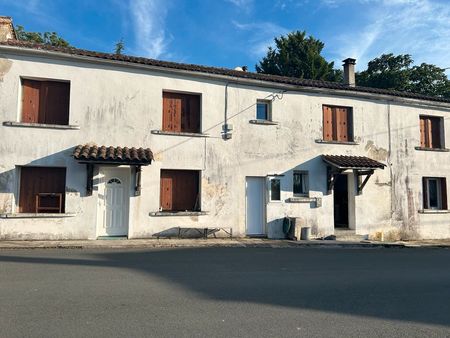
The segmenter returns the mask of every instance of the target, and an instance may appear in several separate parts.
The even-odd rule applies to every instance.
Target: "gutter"
[[[287,91],[302,92],[332,95],[366,99],[381,101],[391,101],[421,107],[434,107],[450,111],[450,102],[429,101],[424,99],[420,99],[400,97],[392,95],[352,91],[348,90],[313,87],[279,83],[254,79],[243,78],[226,75],[207,73],[148,65],[134,63],[123,61],[95,58],[95,57],[70,54],[54,51],[31,49],[21,47],[0,45],[0,50],[9,53],[16,52],[20,55],[31,55],[46,56],[50,58],[71,59],[97,64],[103,64],[138,69],[150,70],[165,74],[173,74],[186,75],[197,78],[201,78],[213,80],[220,82],[241,84],[269,89],[283,89]]]

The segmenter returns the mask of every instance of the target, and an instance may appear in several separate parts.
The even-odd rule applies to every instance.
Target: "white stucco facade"
[[[270,202],[266,190],[265,233],[282,238],[281,223],[285,216],[298,218],[302,225],[310,226],[315,237],[334,234],[333,193],[327,192],[327,168],[320,156],[324,154],[366,156],[388,165],[384,170],[377,169],[364,188],[362,195],[357,195],[353,173],[349,172],[349,219],[357,234],[371,236],[381,231],[390,236],[406,238],[450,238],[450,214],[445,211],[422,213],[422,177],[444,177],[450,181],[450,153],[443,151],[424,151],[414,149],[420,144],[419,114],[443,117],[445,144],[450,143],[450,104],[377,95],[283,86],[278,84],[160,69],[116,62],[77,58],[52,53],[32,52],[0,47],[0,162],[0,239],[96,239],[98,235],[98,192],[99,166],[95,167],[94,190],[91,196],[86,195],[86,165],[78,163],[71,157],[74,147],[80,144],[93,143],[100,145],[150,147],[155,157],[151,165],[142,167],[140,196],[134,196],[133,186],[129,183],[128,238],[147,238],[176,227],[231,227],[235,236],[246,236],[246,177],[278,177],[281,181],[281,201]],[[21,78],[49,79],[70,81],[70,125],[80,127],[75,129],[35,128],[5,125],[7,121],[19,122],[21,113]],[[67,167],[65,215],[18,215],[19,174],[20,166],[58,166]],[[150,216],[160,209],[160,169],[188,169],[201,171],[200,198],[203,213],[171,216]],[[201,137],[158,134],[153,131],[162,129],[162,94],[164,90],[201,94]],[[352,107],[354,144],[334,144],[319,142],[322,138],[322,108],[323,104]],[[309,200],[291,203],[293,170],[309,171]],[[272,98],[272,119],[278,123],[267,125],[248,123],[255,118],[257,99]],[[233,125],[232,138],[224,141],[221,136],[224,119],[226,89],[228,123]],[[132,167],[129,181],[133,182]]]

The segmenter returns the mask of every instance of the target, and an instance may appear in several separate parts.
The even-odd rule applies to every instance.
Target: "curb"
[[[22,245],[16,242],[9,245],[11,246],[0,243],[0,251],[8,250],[61,249],[76,249],[80,250],[93,249],[137,249],[192,248],[275,248],[283,249],[286,248],[347,248],[351,249],[360,248],[368,249],[383,248],[406,248],[411,249],[420,248],[441,249],[445,248],[450,250],[450,244],[391,243],[357,242],[323,241],[309,241],[301,242],[284,240],[280,241],[271,241],[263,240],[260,242],[230,241],[219,243],[221,242],[197,242],[193,241],[185,242],[182,240],[174,242],[147,242],[133,243],[131,239],[125,242],[117,243],[112,242],[107,244],[104,243],[100,244],[95,241],[84,243],[69,243],[51,243],[51,241],[44,241],[33,244],[25,241],[28,245]]]

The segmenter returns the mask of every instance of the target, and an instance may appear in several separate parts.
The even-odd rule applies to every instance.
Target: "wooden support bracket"
[[[363,190],[363,189],[374,172],[374,170],[368,170],[364,171],[355,171],[357,175],[358,179],[358,183],[357,190],[358,195],[361,195]],[[366,176],[363,181],[362,179],[362,176]]]
[[[92,196],[93,190],[93,179],[94,165],[92,164],[86,164],[87,172],[86,191],[86,196]]]
[[[141,166],[136,166],[135,169],[135,196],[140,196],[141,192],[141,174],[142,170]]]

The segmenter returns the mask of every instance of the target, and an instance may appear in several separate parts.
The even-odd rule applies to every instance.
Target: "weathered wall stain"
[[[11,69],[12,65],[13,64],[11,60],[3,58],[0,58],[0,82],[3,82],[4,75],[6,75],[9,71]]]
[[[385,161],[386,160],[388,156],[388,152],[386,149],[379,147],[376,146],[373,141],[369,140],[366,145],[364,149],[368,152],[368,156],[373,159],[381,161]]]

